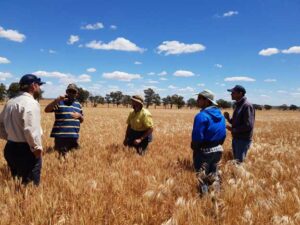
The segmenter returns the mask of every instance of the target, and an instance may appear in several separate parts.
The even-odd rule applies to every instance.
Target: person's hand
[[[135,139],[134,141],[134,145],[139,145],[142,141],[142,139]]]
[[[232,131],[232,127],[229,125],[227,125],[226,128],[228,130],[231,132]]]
[[[35,158],[39,158],[42,157],[42,150],[35,150],[33,153],[35,157]]]
[[[57,103],[61,101],[64,101],[68,99],[66,95],[60,95],[62,96],[58,96],[55,100]]]
[[[80,113],[76,112],[72,112],[71,115],[72,118],[76,119],[80,119],[82,115]]]
[[[230,116],[228,112],[224,112],[224,116],[226,120],[230,120]]]

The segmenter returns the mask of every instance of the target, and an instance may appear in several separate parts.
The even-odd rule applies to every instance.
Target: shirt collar
[[[26,96],[31,98],[34,99],[32,95],[27,92],[21,92],[20,96],[21,95]]]

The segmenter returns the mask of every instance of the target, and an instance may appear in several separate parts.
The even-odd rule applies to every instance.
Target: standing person
[[[26,74],[19,80],[20,93],[15,97],[8,101],[0,115],[0,134],[1,138],[7,140],[4,150],[4,156],[13,177],[21,178],[23,184],[27,184],[32,181],[37,187],[39,184],[42,165],[42,140],[41,138],[42,134],[40,110],[40,106],[36,99],[40,96],[41,92],[40,86],[45,83],[41,81],[41,79],[32,74]]]
[[[225,119],[222,114],[219,108],[216,107],[217,104],[214,100],[214,94],[209,90],[205,90],[198,94],[197,104],[202,109],[195,117],[193,126],[191,147],[193,151],[193,161],[195,170],[198,174],[199,182],[199,190],[202,195],[205,195],[208,191],[209,186],[214,182],[217,189],[220,185],[220,180],[218,172],[218,163],[221,159],[222,154],[223,150],[222,145],[226,137],[226,128]]]
[[[231,98],[236,101],[236,106],[231,119],[228,112],[224,112],[225,119],[232,125],[228,125],[227,128],[231,132],[232,136],[232,146],[234,159],[239,163],[244,162],[247,152],[250,147],[252,140],[254,126],[255,118],[255,110],[251,103],[248,102],[246,96],[245,98],[246,91],[244,87],[240,85],[237,85],[231,89],[228,89],[229,92],[231,92]]]
[[[55,112],[55,120],[53,128],[50,136],[54,138],[54,142],[55,144],[54,148],[58,151],[61,156],[65,156],[67,152],[73,149],[78,149],[79,147],[78,140],[79,136],[80,126],[84,119],[82,110],[81,105],[76,98],[78,94],[78,87],[74,84],[68,84],[66,91],[66,95],[57,97],[57,98],[46,106],[45,111],[47,113]]]
[[[130,147],[134,147],[138,153],[138,154],[143,155],[144,155],[148,145],[152,140],[153,124],[152,116],[151,114],[147,109],[143,108],[143,103],[144,105],[143,99],[141,96],[135,95],[131,97],[131,102],[133,110],[129,115],[127,121],[127,128],[123,144]]]

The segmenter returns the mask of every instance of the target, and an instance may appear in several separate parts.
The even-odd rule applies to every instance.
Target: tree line
[[[131,96],[124,94],[120,91],[111,92],[105,96],[97,95],[93,95],[88,91],[80,87],[78,93],[78,100],[81,104],[86,105],[89,101],[93,107],[97,107],[99,104],[102,105],[106,104],[107,106],[114,105],[118,107],[121,105],[129,108],[131,101]],[[163,98],[162,99],[158,93],[156,93],[153,89],[149,88],[144,90],[144,94],[145,98],[144,102],[147,109],[150,105],[156,107],[161,105],[165,108],[171,108],[175,107],[179,109],[185,106],[191,109],[197,107],[197,102],[195,98],[191,98],[186,101],[185,102],[184,97],[177,94],[169,95]],[[0,85],[0,101],[4,101],[5,99],[9,99],[15,97],[19,92],[19,84],[16,82],[14,82],[9,85],[8,89],[2,82]],[[300,109],[299,107],[293,104],[289,106],[285,104],[278,106],[252,104],[256,110],[269,110],[273,108],[283,110],[296,110]],[[233,108],[234,106],[233,102],[227,101],[223,99],[219,99],[217,102],[220,108]],[[42,92],[38,99],[43,99],[43,92]]]

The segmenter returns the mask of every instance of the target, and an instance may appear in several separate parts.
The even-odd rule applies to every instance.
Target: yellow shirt
[[[134,110],[131,112],[130,113],[127,120],[127,124],[130,125],[130,128],[136,131],[144,131],[148,129],[153,127],[153,122],[151,113],[146,109],[142,108],[139,112],[136,113]]]

